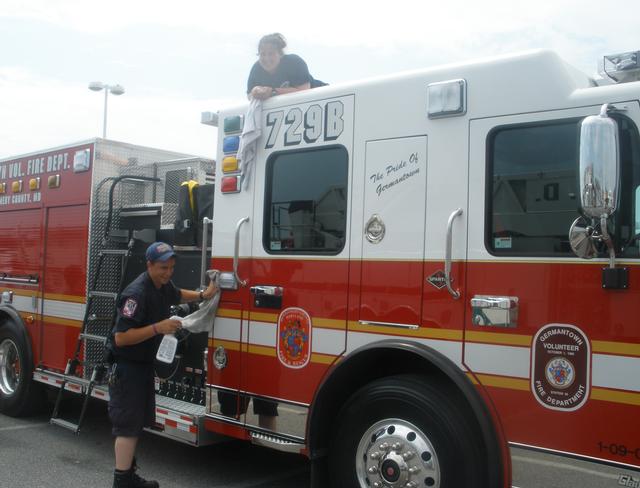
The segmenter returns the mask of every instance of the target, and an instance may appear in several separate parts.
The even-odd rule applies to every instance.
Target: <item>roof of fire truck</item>
[[[47,147],[25,153],[23,153],[2,158],[0,158],[0,163],[24,158],[32,156],[40,155],[44,153],[50,153],[75,147],[89,144],[100,143],[104,143],[110,145],[114,145],[123,148],[127,148],[135,150],[159,151],[171,155],[172,159],[194,158],[195,156],[179,152],[155,148],[118,141],[111,139],[97,138],[86,139],[52,147]]]
[[[634,93],[636,99],[640,76],[640,52],[626,53],[635,55],[633,69],[627,70],[627,79],[617,80],[611,77],[612,70],[589,76],[566,62],[553,51],[544,49],[520,52],[398,73],[351,82],[337,83],[324,87],[287,94],[286,105],[300,103],[320,97],[324,98],[352,93],[375,96],[380,110],[384,112],[386,103],[396,104],[404,98],[409,102],[416,91],[425,93],[427,84],[457,79],[465,79],[468,86],[468,104],[467,115],[472,118],[500,114],[509,114],[541,110],[560,109],[570,103],[575,106],[575,100],[584,98],[586,104],[595,90],[611,91],[611,98],[624,99],[626,93]],[[241,114],[246,111],[247,103],[221,110],[224,114],[235,113]],[[276,97],[265,101],[265,109],[281,104],[286,97]],[[605,62],[614,56],[603,56]],[[631,81],[622,84],[616,81]]]

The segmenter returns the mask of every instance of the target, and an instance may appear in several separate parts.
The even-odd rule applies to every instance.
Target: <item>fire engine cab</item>
[[[269,99],[255,113],[244,106],[220,112],[213,242],[213,267],[221,271],[222,297],[211,340],[208,418],[215,431],[310,455],[317,487],[488,487],[511,486],[510,445],[635,468],[640,467],[640,332],[634,310],[640,294],[640,136],[640,54],[636,52],[604,57],[602,76],[595,80],[573,69],[552,52],[539,51],[314,89]],[[257,137],[254,159],[237,160],[241,137]]]
[[[640,52],[604,56],[599,77],[586,76],[549,51],[535,51],[308,90],[226,109],[214,115],[219,124],[213,221],[199,213],[191,219],[201,226],[183,253],[193,258],[181,286],[195,287],[207,268],[218,269],[222,295],[211,333],[183,339],[175,364],[158,374],[157,432],[199,446],[222,434],[311,458],[313,485],[343,488],[508,487],[519,478],[512,470],[512,449],[529,449],[553,460],[568,456],[614,468],[625,482],[637,479],[640,462],[640,330],[633,312],[640,295]],[[19,415],[36,402],[39,383],[105,398],[98,354],[105,328],[91,329],[102,318],[110,325],[112,307],[98,308],[96,299],[112,300],[149,238],[161,236],[179,241],[189,227],[176,217],[164,219],[166,204],[181,202],[166,191],[192,179],[206,187],[206,163],[119,162],[100,175],[98,162],[72,176],[92,179],[90,194],[76,210],[80,181],[69,190],[26,200],[41,212],[30,217],[20,200],[31,185],[30,168],[48,167],[48,154],[43,162],[0,161],[0,287],[0,411]],[[61,172],[76,160],[71,154],[41,175],[42,182],[72,177]],[[102,261],[124,249],[128,264],[107,265]],[[115,275],[109,297],[94,276]],[[77,430],[80,423],[66,420],[55,409],[53,422]],[[574,476],[591,476],[595,468],[575,471]],[[540,460],[549,471],[559,463]],[[183,174],[169,177],[178,164]]]

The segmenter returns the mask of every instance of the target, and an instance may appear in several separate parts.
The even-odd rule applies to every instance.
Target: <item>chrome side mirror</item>
[[[571,248],[576,255],[577,256],[584,259],[591,259],[597,256],[598,252],[595,243],[596,239],[594,227],[588,223],[584,217],[579,217],[572,223],[569,233],[569,241]]]
[[[587,116],[582,122],[580,132],[579,164],[581,205],[585,216],[598,219],[604,216],[609,216],[615,212],[618,201],[619,187],[619,152],[618,131],[617,122],[606,114],[610,105],[606,104],[602,106],[599,116]]]

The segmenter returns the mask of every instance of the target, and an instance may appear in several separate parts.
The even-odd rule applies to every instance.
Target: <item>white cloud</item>
[[[103,116],[103,94],[89,91],[86,84],[71,83],[37,76],[21,68],[0,68],[0,112],[3,116],[0,125],[0,158],[101,136]],[[184,98],[169,95],[143,96],[126,93],[120,97],[109,96],[107,136],[112,139],[209,157],[215,157],[216,141],[216,129],[199,124],[200,112],[227,104],[229,100],[211,99],[204,100]]]

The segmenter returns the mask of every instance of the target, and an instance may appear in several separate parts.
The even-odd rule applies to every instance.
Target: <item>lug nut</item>
[[[399,443],[394,443],[392,446],[392,448],[394,451],[398,451],[402,450],[403,446],[402,444],[398,442]]]
[[[372,466],[368,468],[368,473],[371,474],[376,474],[378,470],[376,466]]]
[[[410,451],[408,451],[403,454],[402,455],[402,456],[405,461],[410,459],[414,456],[414,452]]]
[[[374,452],[370,454],[370,458],[373,460],[378,460],[381,456],[382,454],[379,452]]]
[[[382,488],[383,486],[383,484],[379,482],[375,481],[377,482],[374,482],[372,486],[375,488]]]
[[[420,467],[416,466],[409,468],[409,472],[410,474],[414,474],[420,471]]]
[[[388,443],[387,442],[383,442],[379,447],[380,450],[385,451],[389,450],[390,447]]]
[[[413,481],[409,481],[405,485],[404,484],[405,488],[415,488],[419,485]]]

